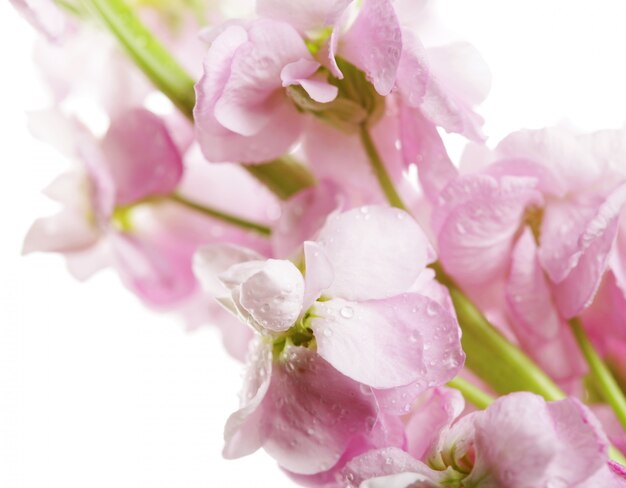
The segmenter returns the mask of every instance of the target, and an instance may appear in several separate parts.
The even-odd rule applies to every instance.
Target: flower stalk
[[[617,418],[624,429],[626,429],[626,398],[611,372],[598,353],[589,339],[580,319],[574,317],[569,323],[580,349],[588,364],[595,382],[595,385],[604,399],[612,408]]]
[[[169,198],[169,200],[207,216],[213,218],[242,229],[252,231],[268,237],[271,235],[272,231],[270,227],[226,212],[202,205],[178,193],[174,193]]]

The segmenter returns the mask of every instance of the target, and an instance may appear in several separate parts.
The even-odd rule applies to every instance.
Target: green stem
[[[227,213],[208,207],[199,204],[177,193],[170,195],[169,200],[173,201],[179,204],[205,215],[243,229],[253,231],[265,236],[270,236],[272,231],[270,227]]]
[[[605,400],[610,404],[623,428],[626,430],[626,398],[612,374],[590,341],[582,324],[578,318],[573,318],[569,323],[579,346],[590,368],[592,374],[595,380],[595,385]]]
[[[117,39],[130,56],[156,87],[164,93],[181,111],[185,115],[192,121],[195,102],[194,81],[167,50],[141,21],[131,8],[127,6],[123,0],[82,0],[85,4],[96,17],[100,19]]]
[[[484,316],[480,311],[465,295],[445,272],[438,263],[434,267],[439,281],[448,287],[458,318],[462,331],[462,346],[467,355],[466,366],[501,395],[517,391],[529,391],[543,396],[547,401],[561,400],[566,396],[551,379],[520,349],[503,336]]]
[[[124,0],[82,0],[89,11],[107,27],[138,66],[157,88],[162,91],[189,120],[193,122],[193,113],[195,102],[194,80],[142,22],[132,9],[125,4]],[[244,166],[249,172],[281,199],[285,199],[302,190],[315,184],[315,180],[307,168],[286,157],[269,162],[252,166]]]
[[[463,395],[466,401],[481,409],[487,408],[490,404],[494,402],[495,398],[482,390],[477,386],[458,376],[452,380],[448,384],[449,387],[459,390]]]
[[[390,204],[395,207],[407,211],[408,210],[402,199],[396,190],[393,182],[388,173],[372,139],[367,126],[362,125],[360,129],[360,138],[373,170],[381,188]]]

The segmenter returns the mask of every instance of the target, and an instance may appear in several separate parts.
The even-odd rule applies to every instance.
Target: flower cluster
[[[24,250],[64,253],[71,273],[84,280],[103,267],[113,267],[126,287],[153,309],[181,314],[190,327],[219,326],[228,352],[246,364],[239,409],[226,421],[224,457],[239,458],[263,448],[297,484],[324,487],[480,487],[626,487],[626,132],[617,130],[584,134],[562,127],[512,133],[493,148],[486,145],[477,108],[489,92],[489,71],[474,47],[460,42],[434,46],[419,36],[432,15],[426,2],[410,0],[258,0],[253,7],[244,1],[162,0],[10,0],[43,35],[35,57],[52,94],[53,106],[29,116],[32,132],[71,159],[75,168],[52,183],[46,194],[63,205],[59,214],[35,221],[25,240]],[[461,161],[452,161],[445,147],[446,133],[456,133],[468,142]]]

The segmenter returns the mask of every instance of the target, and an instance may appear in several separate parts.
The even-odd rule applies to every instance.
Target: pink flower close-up
[[[626,71],[618,61],[624,58],[626,9],[615,2],[467,2],[447,0],[9,0],[0,15],[8,49],[2,88],[6,162],[3,247],[3,313],[0,330],[2,431],[0,486],[39,487],[301,486],[325,488],[626,488]]]

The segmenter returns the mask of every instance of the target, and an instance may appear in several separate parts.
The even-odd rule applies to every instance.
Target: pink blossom
[[[370,452],[350,461],[342,473],[349,486],[359,486],[364,488],[422,486],[426,487],[457,486],[529,488],[541,486],[614,487],[626,486],[626,479],[608,461],[608,444],[597,420],[588,409],[575,399],[568,399],[547,404],[541,397],[528,393],[515,393],[499,399],[484,411],[468,414],[445,429],[427,458],[416,458],[398,448],[389,448]]]
[[[34,129],[45,139],[63,133],[64,153],[82,163],[78,170],[57,180],[46,193],[65,206],[57,216],[37,220],[28,233],[24,245],[24,253],[38,251],[63,253],[73,274],[83,280],[104,266],[113,265],[125,284],[149,304],[157,306],[173,305],[194,295],[198,288],[191,267],[191,258],[198,245],[217,240],[211,233],[221,227],[207,225],[206,218],[184,209],[172,202],[141,205],[145,202],[169,196],[179,186],[183,169],[182,157],[163,122],[156,115],[141,109],[129,111],[114,120],[103,140],[98,140],[77,122],[51,113],[33,119]],[[220,230],[219,238],[238,240],[247,233]],[[252,245],[256,240],[243,237],[242,242]]]
[[[254,21],[249,25],[233,24],[225,25],[215,36],[204,61],[204,75],[196,86],[197,102],[194,113],[196,122],[198,139],[208,161],[239,161],[247,163],[259,163],[284,155],[297,140],[302,130],[303,119],[292,102],[287,97],[283,88],[292,85],[301,85],[313,99],[323,103],[331,101],[336,97],[337,89],[315,74],[320,65],[314,61],[303,40],[295,29],[286,23],[266,19]]]
[[[223,304],[256,330],[263,339],[252,358],[268,353],[265,364],[273,364],[274,372],[263,384],[281,381],[273,377],[293,368],[290,353],[313,355],[311,361],[330,371],[353,390],[364,392],[368,404],[381,406],[391,412],[403,409],[421,392],[450,380],[462,366],[464,356],[460,348],[458,324],[446,301],[447,295],[441,296],[431,289],[434,273],[423,268],[434,258],[420,227],[403,211],[382,207],[363,207],[330,217],[315,241],[304,243],[305,276],[291,261],[267,260],[255,252],[236,246],[206,246],[197,255],[195,269],[205,288]],[[237,457],[252,452],[246,448],[231,449],[232,445],[251,442],[249,433],[240,426],[274,422],[270,413],[259,413],[259,405],[266,401],[267,390],[246,386],[259,394],[259,402],[243,403],[242,410],[230,417],[237,429],[227,428],[227,454]],[[293,458],[301,455],[281,443],[280,450],[268,449],[286,469],[302,474],[314,474],[328,469],[338,461],[349,444],[351,436],[342,435],[341,449],[333,449],[324,470],[318,463],[304,467],[294,463]],[[402,405],[388,405],[384,398],[394,394],[391,390],[402,386]],[[268,451],[266,440],[254,442],[254,450],[263,445]],[[369,242],[367,248],[357,244],[364,238]],[[357,431],[367,437],[371,434],[361,428]],[[282,396],[288,398],[291,393],[283,390]],[[320,424],[319,429],[329,429],[328,425]],[[355,422],[364,415],[354,414]],[[273,348],[263,349],[269,343]]]
[[[581,376],[586,371],[565,321],[579,314],[591,304],[607,268],[618,233],[619,218],[626,201],[626,176],[607,147],[613,147],[623,139],[623,132],[576,135],[560,129],[548,129],[541,131],[522,131],[505,138],[492,155],[479,154],[478,170],[457,177],[439,195],[433,219],[441,260],[447,270],[465,287],[503,280],[509,318],[520,343],[564,387]]]

